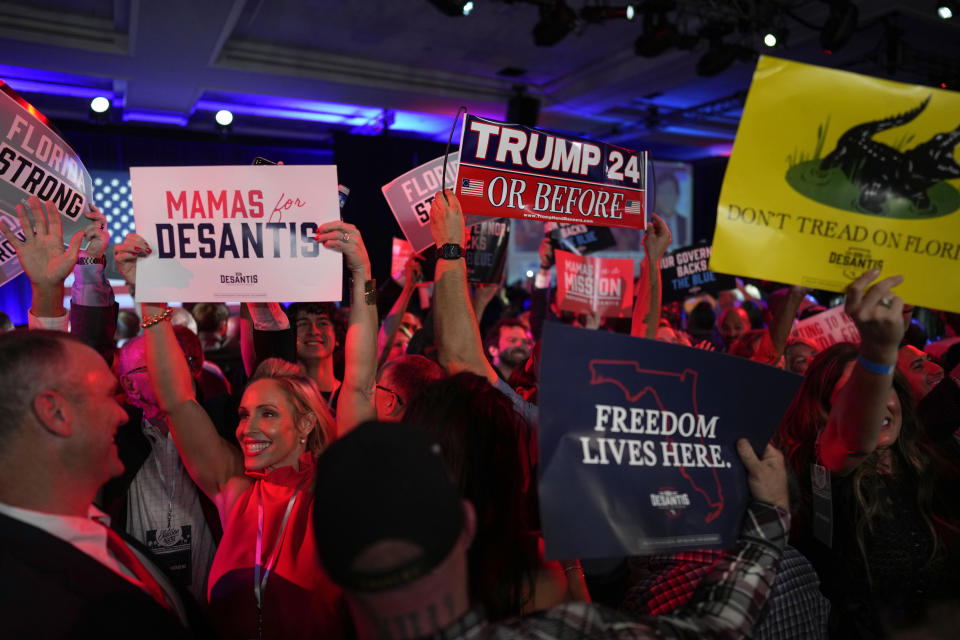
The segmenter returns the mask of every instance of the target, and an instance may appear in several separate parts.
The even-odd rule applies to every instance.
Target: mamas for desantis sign
[[[647,152],[637,152],[599,142],[549,133],[517,125],[494,121],[468,115],[464,120],[456,185],[456,192],[465,212],[477,215],[640,229],[646,227],[647,195],[646,186]]]
[[[558,323],[545,323],[540,385],[539,498],[546,551],[548,559],[642,555],[707,547],[728,548],[735,542],[750,494],[735,442],[745,436],[760,456],[802,381],[800,376],[734,356],[618,334],[574,328]]]
[[[342,256],[312,240],[320,224],[340,219],[336,167],[281,165],[277,166],[231,166],[131,168],[131,184],[137,233],[145,239],[154,251],[137,264],[137,299],[144,302],[187,301],[333,301],[341,299]]]
[[[629,317],[632,310],[634,274],[634,262],[630,259],[586,257],[559,250],[555,252],[557,272],[557,304],[561,310],[582,314],[598,312],[605,317]]]
[[[23,235],[15,210],[16,205],[32,196],[55,203],[60,211],[64,238],[69,239],[75,232],[84,228],[89,221],[83,214],[92,200],[92,181],[75,151],[53,131],[47,118],[0,80],[0,173],[0,217],[21,240]],[[0,235],[0,285],[22,273],[15,249]]]

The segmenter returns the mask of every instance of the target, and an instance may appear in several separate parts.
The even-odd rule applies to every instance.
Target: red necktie
[[[141,562],[120,536],[110,528],[105,526],[107,533],[107,548],[123,566],[132,571],[143,587],[157,602],[167,610],[171,610],[171,606],[167,601],[162,588],[152,574]]]

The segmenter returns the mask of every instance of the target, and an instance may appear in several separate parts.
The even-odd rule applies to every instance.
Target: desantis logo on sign
[[[652,506],[664,510],[669,518],[676,518],[684,508],[689,507],[691,503],[688,494],[684,493],[680,493],[671,487],[662,487],[656,494],[650,494],[650,502]]]
[[[897,82],[764,56],[757,63],[719,198],[710,267],[717,272],[841,292],[859,275],[882,264],[884,273],[904,276],[897,293],[906,303],[960,313],[960,199],[960,163],[956,154],[960,145],[960,93]]]
[[[471,116],[464,118],[456,191],[466,214],[640,229],[646,228],[646,191],[647,154],[593,141],[548,133],[525,127]]]

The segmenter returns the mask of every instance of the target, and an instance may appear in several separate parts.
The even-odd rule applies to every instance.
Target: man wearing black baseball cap
[[[737,545],[718,561],[687,605],[666,615],[635,619],[602,606],[575,601],[524,617],[489,624],[481,607],[472,607],[468,591],[467,554],[477,523],[471,503],[461,499],[446,473],[440,449],[423,431],[402,424],[366,423],[332,444],[318,459],[313,513],[319,557],[328,576],[344,589],[360,640],[432,637],[453,640],[464,638],[629,638],[748,637],[769,593],[789,527],[786,475],[782,455],[770,445],[759,460],[746,440],[738,442],[738,450],[747,469],[749,484],[755,500],[750,504]]]

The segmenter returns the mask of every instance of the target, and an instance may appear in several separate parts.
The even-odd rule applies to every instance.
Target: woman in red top
[[[204,409],[197,404],[185,359],[169,356],[179,349],[170,323],[165,322],[165,305],[143,304],[149,374],[186,469],[196,483],[217,506],[225,532],[211,570],[208,591],[211,615],[224,638],[336,638],[344,635],[340,592],[322,573],[316,557],[312,527],[312,483],[315,456],[336,437],[337,427],[315,383],[292,365],[278,360],[265,361],[256,371],[242,397],[237,437],[243,451],[219,437]],[[363,420],[357,408],[373,396],[374,379],[368,367],[351,366],[351,360],[375,358],[377,319],[369,261],[360,235],[354,226],[338,221],[321,225],[314,240],[343,253],[353,277],[350,322],[346,340],[347,362],[338,408],[341,432]],[[118,267],[129,272],[150,250],[141,237],[131,235],[117,250]]]

